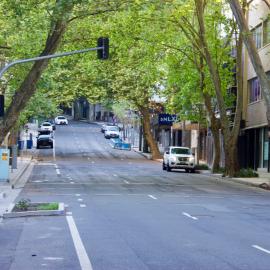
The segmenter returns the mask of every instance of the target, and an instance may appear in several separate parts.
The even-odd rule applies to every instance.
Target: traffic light
[[[99,47],[103,47],[103,49],[98,49],[97,52],[97,58],[100,59],[104,60],[109,58],[109,38],[107,37],[100,37],[99,39],[98,37],[97,46]]]
[[[4,117],[4,95],[0,95],[0,117]]]

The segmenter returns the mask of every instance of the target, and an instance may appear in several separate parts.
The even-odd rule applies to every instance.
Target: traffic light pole
[[[85,53],[91,51],[103,50],[105,48],[103,47],[97,47],[95,48],[91,48],[80,50],[73,51],[69,52],[61,53],[50,55],[41,56],[32,58],[17,60],[9,63],[3,67],[0,71],[0,81],[2,77],[5,71],[6,71],[11,67],[17,64],[19,64],[36,61],[47,59],[56,58],[78,54]]]

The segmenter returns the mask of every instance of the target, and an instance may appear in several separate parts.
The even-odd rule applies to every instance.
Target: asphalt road
[[[186,269],[225,270],[229,269],[270,270],[270,192],[198,174],[190,174],[180,171],[170,172],[162,171],[160,163],[147,160],[139,154],[132,151],[124,151],[112,149],[108,141],[103,136],[98,125],[84,123],[72,122],[69,126],[58,126],[55,135],[55,150],[45,149],[39,150],[35,167],[27,184],[18,199],[29,198],[34,202],[53,201],[64,202],[67,207],[67,216],[18,218],[3,220],[0,224],[0,270],[79,269],[110,270],[175,270]]]

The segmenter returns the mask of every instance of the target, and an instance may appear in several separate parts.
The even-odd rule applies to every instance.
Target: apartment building
[[[244,127],[241,131],[239,141],[240,160],[241,166],[252,168],[256,170],[267,171],[269,167],[268,163],[269,155],[269,147],[268,132],[266,114],[266,109],[262,95],[261,87],[246,50],[244,52],[244,72],[243,76],[244,80],[244,109],[242,118],[243,118]],[[265,72],[270,75],[270,11],[264,0],[253,0],[248,2],[247,18],[250,29],[252,32],[254,40],[264,67]]]

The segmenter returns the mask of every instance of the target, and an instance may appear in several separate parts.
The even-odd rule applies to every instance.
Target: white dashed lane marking
[[[198,218],[190,215],[191,214],[185,213],[187,212],[182,212],[183,215],[194,220],[198,220]]]
[[[156,200],[158,199],[154,196],[149,194],[148,197],[152,198],[152,199]]]
[[[270,250],[268,250],[260,246],[256,245],[252,245],[252,247],[259,250],[264,252],[268,254],[270,254]]]

